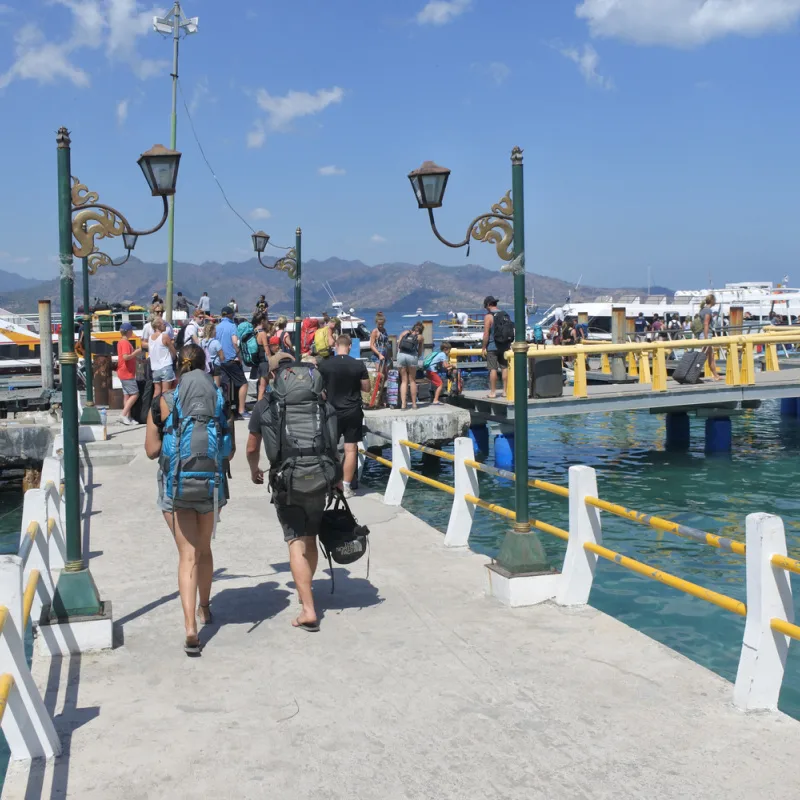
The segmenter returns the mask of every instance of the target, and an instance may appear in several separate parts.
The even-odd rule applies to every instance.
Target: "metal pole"
[[[612,306],[612,342],[615,344],[623,344],[625,340],[626,326],[626,319],[625,314],[626,310],[624,306]],[[623,354],[617,353],[612,355],[611,363],[612,379],[615,382],[623,382],[626,377],[626,366]]]
[[[54,375],[52,329],[51,304],[50,300],[40,300],[38,304],[40,341],[40,363],[43,389],[53,391],[55,384]]]
[[[511,154],[514,239],[514,258],[522,257],[523,269],[514,274],[514,295],[515,341],[513,345],[514,371],[514,435],[515,501],[516,520],[512,530],[506,535],[498,556],[498,563],[510,573],[524,573],[549,571],[549,565],[541,542],[531,528],[529,516],[527,385],[527,350],[525,316],[525,273],[524,266],[525,244],[524,219],[524,178],[522,149],[515,147]]]
[[[91,334],[91,325],[92,319],[89,306],[89,280],[88,257],[83,257],[82,261],[83,277],[83,324],[84,356],[86,388],[86,400],[80,420],[80,424],[101,425],[102,421],[99,412],[94,403],[93,374],[93,368]]]
[[[76,369],[78,360],[74,348],[74,285],[70,148],[71,142],[68,130],[62,126],[57,135],[59,241],[60,263],[61,333],[59,361],[62,375],[63,459],[66,542],[66,565],[59,577],[51,611],[59,618],[97,614],[102,610],[96,589],[82,557],[79,472],[79,436]]]
[[[177,150],[177,92],[179,49],[179,40],[181,25],[181,9],[179,0],[176,0],[173,10],[173,59],[172,80],[171,142],[170,146],[172,150]],[[172,323],[174,281],[173,277],[174,257],[174,230],[175,198],[173,194],[169,199],[168,234],[168,248],[167,271],[165,305],[165,318],[168,322]]]
[[[302,240],[302,231],[299,226],[296,230],[296,243],[295,247],[296,255],[295,303],[295,321],[294,342],[295,354],[299,360],[301,351],[302,300],[302,280],[301,276],[302,262],[301,246]]]

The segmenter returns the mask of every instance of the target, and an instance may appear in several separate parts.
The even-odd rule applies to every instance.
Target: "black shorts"
[[[364,416],[362,408],[356,408],[343,411],[337,411],[338,430],[340,438],[343,435],[345,444],[356,444],[362,441],[363,435],[363,428]]]
[[[239,361],[225,361],[220,364],[222,383],[227,385],[232,384],[233,388],[237,389],[247,384],[247,380],[245,376],[241,365]]]
[[[309,537],[318,535],[327,497],[323,494],[306,501],[303,506],[275,504],[278,520],[282,527],[285,541],[290,542],[301,537]]]
[[[496,350],[487,350],[486,362],[488,371],[496,371],[500,368],[499,364],[498,353]]]

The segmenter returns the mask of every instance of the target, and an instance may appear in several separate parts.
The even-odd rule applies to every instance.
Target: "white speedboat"
[[[425,319],[437,317],[441,315],[438,313],[424,313],[422,309],[418,308],[415,313],[403,315],[403,318],[408,319]]]

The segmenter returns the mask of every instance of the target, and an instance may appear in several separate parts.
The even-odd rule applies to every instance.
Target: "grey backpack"
[[[271,465],[269,484],[277,503],[284,505],[302,505],[308,497],[329,496],[333,488],[341,479],[341,467],[337,453],[338,435],[336,412],[323,398],[324,381],[315,365],[297,362],[284,365],[276,373],[268,405],[261,418],[260,425],[266,453]]]

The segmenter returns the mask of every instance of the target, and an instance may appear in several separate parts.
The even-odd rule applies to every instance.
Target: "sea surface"
[[[704,421],[691,420],[692,449],[683,453],[665,451],[665,418],[644,412],[591,414],[532,420],[529,425],[529,476],[567,486],[569,466],[584,464],[596,468],[599,496],[639,511],[655,514],[705,531],[744,540],[745,516],[755,511],[777,514],[784,520],[789,554],[800,558],[800,420],[780,418],[778,402],[770,402],[733,420],[733,454],[709,456],[704,453]],[[731,681],[735,680],[745,619],[600,559],[589,603]],[[605,514],[602,532],[606,546],[677,576],[746,602],[744,558]],[[449,497],[423,484],[411,481],[403,502],[404,507],[441,531],[445,532],[450,509]],[[477,508],[470,541],[471,549],[495,557],[509,524],[502,518]],[[531,517],[565,529],[569,526],[567,500],[531,488]],[[800,644],[792,644],[779,707],[800,720]],[[481,473],[481,498],[514,509],[514,496],[512,483]],[[445,461],[425,463],[414,453],[415,470],[453,485],[452,463]],[[363,485],[382,492],[389,470],[368,460]],[[561,566],[566,544],[546,534],[539,534],[553,565]],[[796,612],[800,618],[800,582],[792,575]],[[490,445],[497,430],[490,426]],[[491,465],[494,456],[491,452],[485,458]]]

